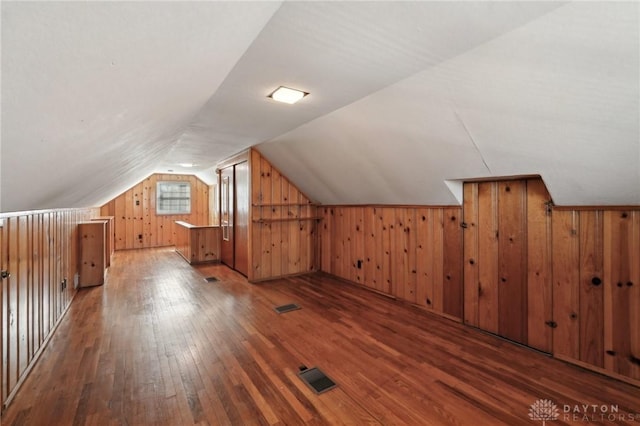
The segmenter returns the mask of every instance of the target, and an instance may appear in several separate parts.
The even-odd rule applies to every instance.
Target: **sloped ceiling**
[[[254,145],[314,200],[325,203],[459,204],[459,181],[470,178],[541,174],[557,205],[640,205],[639,4],[634,2],[266,2],[17,3],[2,2],[2,122],[0,204],[1,211],[100,205],[152,172],[186,172],[178,163],[196,163],[192,171],[210,181],[217,162],[247,147]],[[265,96],[281,84],[312,93],[295,106],[274,103]]]

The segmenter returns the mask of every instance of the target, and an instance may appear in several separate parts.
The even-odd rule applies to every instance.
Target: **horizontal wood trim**
[[[633,206],[572,206],[552,205],[553,210],[566,211],[631,211],[640,210],[640,206],[637,205]]]
[[[3,219],[20,216],[27,216],[39,214],[54,213],[60,213],[67,212],[71,210],[76,211],[85,211],[89,210],[100,213],[99,212],[100,207],[85,207],[81,208],[75,208],[71,209],[67,208],[45,209],[37,210],[30,210],[11,212],[0,212],[0,219]],[[0,221],[0,227],[2,227],[5,221]]]
[[[405,204],[316,204],[320,208],[365,208],[369,207],[374,208],[405,208],[409,209],[430,208],[444,209],[453,208],[460,208],[462,205],[427,205]]]
[[[218,228],[221,226],[217,225],[193,225],[187,222],[181,221],[175,221],[176,224],[183,227],[190,229],[203,229],[214,228]]]

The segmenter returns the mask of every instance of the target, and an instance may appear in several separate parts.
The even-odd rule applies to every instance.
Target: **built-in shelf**
[[[255,208],[253,216],[254,216],[253,223],[271,223],[297,221],[305,221],[320,220],[321,216],[317,218],[315,208],[319,205],[308,202],[306,203],[255,203],[251,206]],[[289,208],[288,212],[281,208]],[[262,209],[265,209],[264,216]],[[269,217],[273,214],[274,217]]]

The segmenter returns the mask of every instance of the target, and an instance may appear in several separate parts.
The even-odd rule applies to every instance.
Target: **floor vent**
[[[324,392],[328,391],[336,387],[336,383],[323,373],[322,371],[315,367],[313,367],[300,371],[298,374],[300,377],[316,394],[320,394]]]
[[[206,277],[204,278],[206,282],[215,282],[219,281],[219,279],[215,277],[211,276],[210,277]]]
[[[286,313],[292,311],[301,309],[300,305],[294,304],[287,304],[285,305],[279,306],[274,308],[277,313]]]

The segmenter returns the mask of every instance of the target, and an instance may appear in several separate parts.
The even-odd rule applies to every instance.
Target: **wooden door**
[[[221,191],[220,190],[221,202],[221,216],[220,221],[222,233],[221,252],[221,262],[234,269],[234,198],[234,167],[230,166],[220,171]]]
[[[235,171],[234,187],[235,193],[235,213],[233,226],[234,234],[234,269],[246,276],[248,273],[249,264],[248,257],[248,243],[249,211],[249,172],[248,161],[234,165]]]
[[[520,343],[527,344],[527,295],[526,260],[526,181],[505,181],[498,184],[498,315],[498,333],[502,336]]]
[[[551,330],[546,323],[552,320],[551,265],[550,261],[551,241],[551,224],[548,209],[549,196],[541,179],[521,179],[495,182],[465,183],[464,190],[464,301],[464,322],[482,329],[547,352],[551,352]]]

